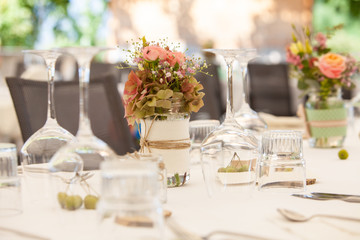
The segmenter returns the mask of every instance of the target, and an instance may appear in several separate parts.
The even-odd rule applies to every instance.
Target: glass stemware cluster
[[[23,169],[26,176],[36,176],[37,183],[44,185],[43,194],[38,195],[40,198],[49,197],[49,181],[42,181],[52,176],[57,176],[62,173],[62,178],[75,179],[75,176],[81,176],[82,170],[98,169],[100,162],[113,155],[114,153],[106,143],[94,136],[92,131],[88,114],[89,83],[90,77],[90,63],[93,57],[98,53],[109,48],[89,47],[76,47],[50,50],[29,50],[24,52],[38,55],[44,58],[49,72],[48,89],[48,108],[47,119],[45,125],[31,136],[25,143],[21,150],[21,154]],[[80,81],[79,79],[80,93],[80,97],[79,102],[80,106],[79,129],[75,137],[70,133],[59,125],[56,119],[54,97],[54,86],[55,64],[58,57],[64,53],[68,53],[74,56],[78,62]],[[51,174],[43,174],[51,172]],[[28,184],[35,185],[39,184]]]
[[[241,54],[246,53],[245,49],[207,49],[206,51],[214,53],[223,56],[227,66],[227,103],[225,120],[221,125],[210,133],[204,140],[201,145],[201,159],[204,177],[210,197],[219,190],[223,190],[229,186],[242,185],[252,185],[255,181],[255,170],[256,160],[258,153],[258,140],[249,131],[245,131],[234,118],[233,78],[233,65],[237,57]]]

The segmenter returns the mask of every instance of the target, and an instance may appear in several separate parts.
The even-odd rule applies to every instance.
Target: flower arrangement
[[[204,104],[202,99],[205,93],[199,91],[204,88],[193,76],[198,72],[203,72],[203,69],[207,68],[206,62],[200,62],[200,58],[188,57],[182,52],[176,50],[180,45],[176,46],[172,49],[165,43],[165,39],[158,42],[153,41],[149,43],[144,37],[138,42],[133,42],[134,50],[127,50],[130,54],[132,62],[136,63],[135,71],[131,71],[125,84],[124,94],[123,98],[125,107],[125,115],[129,125],[133,125],[137,120],[147,117],[167,112],[171,107],[173,102],[181,102],[183,105],[183,111],[188,112],[197,112]]]
[[[319,92],[320,99],[326,100],[331,93],[340,87],[351,88],[355,86],[351,77],[359,70],[357,61],[349,54],[342,54],[334,53],[327,45],[327,41],[331,36],[333,31],[340,29],[343,25],[339,25],[332,28],[330,32],[326,35],[320,32],[316,34],[314,38],[308,27],[302,28],[302,32],[298,32],[295,26],[293,25],[292,43],[286,48],[287,56],[287,61],[292,68],[292,72],[298,80],[298,88],[304,91],[305,94],[314,89]]]

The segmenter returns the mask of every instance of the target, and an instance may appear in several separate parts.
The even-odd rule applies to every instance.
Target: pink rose
[[[315,40],[321,45],[319,46],[326,47],[326,43],[327,39],[325,35],[324,34],[319,32],[315,37]]]
[[[167,51],[164,49],[160,47],[155,45],[151,45],[144,48],[143,49],[142,54],[143,52],[143,57],[147,60],[154,61],[158,59],[163,60],[165,60],[167,57]]]
[[[185,55],[181,52],[173,52],[169,51],[168,53],[168,57],[167,60],[169,63],[171,67],[175,66],[176,62],[177,63],[181,66],[184,62],[186,59]]]
[[[320,58],[318,64],[320,70],[322,74],[329,78],[339,78],[346,68],[345,59],[343,56],[333,53],[327,53]]]

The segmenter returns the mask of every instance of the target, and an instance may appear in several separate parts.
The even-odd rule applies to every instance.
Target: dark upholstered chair
[[[118,154],[125,154],[133,151],[138,148],[136,143],[130,132],[126,119],[124,119],[124,109],[120,95],[117,89],[117,80],[115,80],[113,74],[90,80],[89,97],[89,114],[92,129],[95,135],[104,141]],[[44,125],[46,119],[47,109],[47,82],[27,80],[16,78],[7,78],[6,80],[12,97],[24,142],[36,131]],[[65,82],[55,82],[55,94],[54,92],[56,116],[60,125],[75,135],[78,129],[79,113],[79,89],[77,81],[71,81]]]
[[[248,68],[248,72],[250,80],[250,104],[253,109],[258,112],[264,112],[280,116],[291,116],[295,114],[292,110],[292,104],[291,99],[288,72],[288,66],[286,63],[274,64],[268,64],[258,63],[249,63]]]
[[[216,65],[211,65],[205,70],[212,76],[206,75],[202,73],[198,73],[195,77],[203,86],[205,88],[201,91],[205,93],[205,96],[203,97],[204,105],[199,111],[199,112],[191,114],[191,120],[210,119],[214,119],[219,120],[225,111],[225,104],[222,103],[221,90],[220,80],[218,74]]]

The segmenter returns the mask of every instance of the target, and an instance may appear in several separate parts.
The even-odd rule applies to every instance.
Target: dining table
[[[318,217],[305,222],[293,222],[286,219],[277,211],[281,208],[293,210],[307,216],[320,213],[338,215],[349,217],[360,218],[360,203],[342,201],[338,199],[326,200],[317,200],[295,197],[289,192],[267,191],[259,191],[255,185],[253,190],[245,194],[231,191],[211,197],[207,193],[200,164],[192,164],[190,172],[190,181],[182,186],[167,189],[167,201],[163,205],[163,209],[171,212],[169,219],[173,219],[182,228],[200,236],[204,236],[216,230],[236,232],[255,237],[266,239],[360,239],[360,222]],[[33,201],[28,187],[31,181],[25,181],[25,177],[20,174],[22,181],[22,213],[12,216],[0,217],[0,239],[59,239],[83,240],[102,239],[99,234],[100,218],[97,210],[87,210],[83,208],[74,211],[62,210],[59,205],[51,206],[41,201]],[[307,185],[305,193],[320,192],[360,195],[360,142],[357,128],[353,126],[348,128],[348,133],[343,146],[349,153],[348,159],[340,160],[338,156],[339,148],[309,148],[308,140],[304,139],[303,148],[307,178],[316,179],[315,184]],[[100,193],[101,191],[101,183],[100,171],[95,171],[95,175],[89,179],[89,184]],[[181,239],[173,233],[170,228],[165,227],[165,239]],[[125,234],[122,239],[128,239]]]

